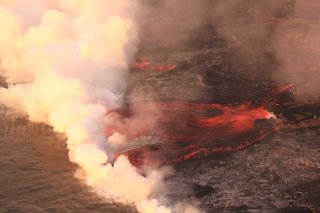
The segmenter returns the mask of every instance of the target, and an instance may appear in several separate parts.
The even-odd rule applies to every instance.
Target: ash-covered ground
[[[189,199],[194,200],[199,200],[201,208],[208,212],[315,212],[320,211],[320,129],[315,125],[310,129],[307,124],[297,126],[291,129],[285,128],[273,134],[266,139],[244,150],[228,154],[214,155],[206,158],[191,160],[175,165],[176,173],[166,181],[169,186],[168,197],[173,200]],[[174,70],[160,72],[149,70],[131,71],[130,82],[127,97],[143,97],[144,101],[160,102],[181,101],[199,103],[229,103],[237,104],[249,101],[253,102],[266,91],[280,85],[271,78],[279,68],[274,56],[266,54],[258,70],[253,69],[236,59],[236,48],[228,45],[225,41],[213,32],[211,37],[207,36],[205,40],[194,41],[191,46],[185,46],[178,48],[146,46],[142,46],[137,58],[147,56],[152,64],[159,65],[172,64],[176,66]],[[314,106],[317,110],[311,112],[313,121],[318,120],[319,112],[319,105],[316,100]],[[286,108],[280,110],[286,115]],[[287,120],[281,114],[280,119]]]

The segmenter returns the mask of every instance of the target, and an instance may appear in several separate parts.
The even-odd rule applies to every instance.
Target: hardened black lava
[[[185,161],[175,165],[176,173],[166,181],[169,186],[168,196],[172,201],[185,199],[200,200],[200,207],[209,212],[315,212],[320,211],[320,145],[319,141],[320,137],[320,99],[316,96],[308,100],[299,101],[295,99],[296,86],[292,85],[277,101],[271,97],[263,103],[266,108],[275,113],[281,125],[281,130],[257,143],[243,150],[231,153],[213,154],[204,158]],[[127,94],[128,106],[133,97],[139,96],[141,101],[166,103],[174,101],[198,103],[238,104],[250,102],[254,105],[260,105],[266,94],[274,88],[283,86],[273,80],[272,75],[280,68],[272,53],[266,54],[264,58],[264,75],[260,75],[258,71],[247,67],[235,60],[234,52],[236,48],[227,46],[224,40],[214,33],[204,46],[202,42],[195,43],[190,47],[171,48],[142,46],[137,58],[148,56],[150,63],[157,65],[174,65],[175,69],[169,70],[157,71],[149,69],[141,70],[132,70],[129,81],[129,86]],[[286,82],[288,86],[293,82]]]

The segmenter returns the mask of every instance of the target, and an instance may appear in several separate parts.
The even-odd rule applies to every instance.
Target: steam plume
[[[112,166],[108,161],[108,155],[112,153],[114,144],[125,142],[125,137],[118,134],[105,139],[104,128],[112,121],[105,113],[120,106],[125,87],[125,78],[127,74],[127,62],[135,51],[137,38],[134,20],[135,13],[139,7],[136,0],[45,0],[41,1],[33,0],[0,0],[0,47],[1,75],[5,77],[9,85],[8,89],[0,88],[0,100],[4,104],[26,114],[34,122],[41,122],[51,125],[56,132],[66,133],[70,161],[80,166],[77,176],[84,179],[87,184],[106,197],[135,204],[138,210],[142,212],[172,212],[169,208],[162,206],[158,200],[152,199],[162,185],[163,171],[150,171],[144,176],[140,175],[125,157],[119,157]]]

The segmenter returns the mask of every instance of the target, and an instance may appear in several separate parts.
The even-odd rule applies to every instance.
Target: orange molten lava
[[[216,104],[199,104],[176,102],[170,103],[161,103],[153,104],[154,110],[160,112],[155,122],[157,126],[149,127],[144,127],[131,132],[130,126],[124,123],[116,127],[109,127],[106,132],[108,136],[116,132],[126,135],[128,139],[133,139],[143,135],[162,138],[163,143],[154,145],[147,145],[119,153],[119,155],[126,155],[129,159],[131,163],[137,167],[141,167],[144,163],[150,166],[157,166],[174,163],[197,157],[206,156],[213,153],[219,153],[235,151],[242,149],[256,142],[261,140],[274,131],[278,130],[278,126],[271,126],[265,129],[256,128],[255,121],[262,120],[267,120],[274,115],[261,107],[253,107],[249,104],[244,104],[236,106]],[[217,114],[214,116],[205,116],[201,113],[212,113]],[[117,112],[117,116],[122,117],[123,113]]]
[[[211,118],[210,117],[197,119],[196,122],[200,127],[210,127],[212,128],[217,127],[221,127],[225,128],[225,132],[231,134],[236,134],[243,133],[249,131],[254,127],[255,123],[256,120],[261,119],[269,119],[270,117],[274,117],[274,115],[266,110],[262,107],[258,107],[258,108],[251,109],[247,109],[242,111],[232,111],[226,112],[222,115]]]
[[[273,132],[279,130],[280,126],[276,119],[269,120],[269,118],[275,118],[274,114],[265,109],[262,105],[272,105],[277,106],[281,101],[282,97],[293,89],[293,84],[280,87],[259,93],[259,96],[255,98],[255,104],[260,103],[260,107],[249,102],[237,105],[177,102],[168,102],[148,104],[148,109],[139,107],[139,113],[146,115],[148,118],[148,113],[155,112],[156,116],[153,117],[154,125],[145,124],[143,125],[131,121],[134,114],[129,108],[124,110],[109,112],[109,116],[114,116],[118,122],[110,126],[106,129],[106,135],[110,136],[116,132],[120,133],[126,136],[128,140],[139,139],[140,136],[150,136],[161,138],[163,142],[154,144],[150,143],[119,152],[118,155],[123,155],[127,156],[131,163],[139,168],[144,165],[155,167],[179,162],[194,158],[198,158],[215,153],[222,153],[236,151],[247,147],[262,140]],[[147,59],[141,59],[140,64],[134,66],[141,69],[151,66]]]
[[[175,69],[176,68],[175,66],[171,64],[163,65],[152,65],[150,61],[147,57],[144,57],[139,59],[134,63],[130,65],[131,70],[136,71],[144,71],[148,70],[155,71],[170,71]]]

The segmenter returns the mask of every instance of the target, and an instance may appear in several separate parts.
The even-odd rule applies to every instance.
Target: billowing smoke
[[[315,99],[320,91],[318,84],[319,80],[319,62],[320,56],[319,52],[320,44],[318,39],[320,35],[318,17],[318,12],[320,5],[319,1],[288,0],[278,1],[274,0],[268,1],[255,1],[245,0],[231,1],[217,1],[215,8],[211,14],[211,22],[217,29],[220,34],[226,39],[228,43],[234,47],[234,57],[237,65],[242,67],[246,71],[261,77],[267,77],[280,84],[286,84],[293,83],[296,87],[296,97],[298,101],[306,99]]]
[[[266,1],[244,0],[187,0],[182,3],[178,0],[165,0],[161,1],[145,1],[143,14],[140,23],[143,29],[143,39],[151,46],[158,46],[158,49],[166,49],[174,47],[173,50],[197,47],[215,46],[215,42],[223,40],[225,49],[230,53],[227,60],[239,69],[239,75],[249,75],[255,79],[268,78],[279,84],[293,83],[296,87],[296,96],[298,100],[314,98],[320,92],[319,81],[319,51],[320,45],[318,39],[320,35],[318,16],[320,4],[317,0],[274,0]]]
[[[211,1],[205,0],[186,0],[182,2],[178,0],[160,0],[162,1],[154,0],[142,0],[142,10],[138,17],[140,29],[144,46],[150,45],[151,46],[155,44],[160,45],[162,49],[176,47],[185,45],[189,43],[191,38],[199,35],[199,28],[204,25],[208,17],[208,3]]]
[[[0,88],[0,102],[25,114],[34,122],[43,122],[52,126],[55,131],[65,133],[68,138],[69,159],[80,167],[77,177],[83,178],[87,184],[106,197],[137,204],[137,208],[142,212],[171,211],[162,205],[162,201],[155,199],[164,187],[163,178],[168,171],[147,171],[142,177],[125,157],[120,157],[111,165],[110,160],[118,146],[127,142],[125,137],[118,132],[106,139],[104,132],[106,127],[114,122],[113,117],[108,116],[108,112],[121,107],[125,93],[128,64],[136,50],[138,36],[135,17],[138,21],[142,40],[146,46],[156,44],[164,49],[172,47],[194,47],[200,41],[209,45],[216,38],[222,39],[226,42],[225,47],[231,49],[232,62],[246,72],[258,76],[265,76],[282,83],[294,83],[297,88],[297,98],[313,97],[320,92],[318,84],[319,74],[320,43],[318,39],[320,35],[318,15],[320,4],[317,0],[274,0],[266,1],[244,0],[187,0],[182,2],[178,0],[115,0],[0,0],[0,75],[6,78],[9,85],[8,89]],[[145,115],[138,115],[138,124]],[[191,209],[181,204],[179,209]]]
[[[282,19],[277,27],[272,45],[276,55],[280,62],[280,66],[278,72],[274,74],[276,81],[288,83],[286,82],[294,83],[296,87],[296,96],[299,101],[314,100],[319,98],[320,90],[319,84],[320,78],[319,74],[320,72],[320,25],[318,12],[320,8],[320,2],[315,0],[304,1],[300,0],[296,0],[293,5],[291,15],[286,19]]]
[[[86,183],[101,195],[119,201],[134,203],[140,212],[172,212],[169,208],[162,205],[157,195],[163,188],[163,178],[166,174],[166,170],[160,171],[146,171],[144,175],[139,174],[136,168],[132,166],[126,158],[121,156],[111,164],[108,158],[118,144],[126,143],[126,136],[116,133],[107,139],[104,132],[107,125],[113,122],[106,113],[121,106],[126,84],[127,64],[136,50],[137,36],[134,19],[139,6],[137,1],[133,0],[33,0],[1,0],[0,9],[0,47],[1,75],[6,78],[9,85],[8,89],[0,88],[0,99],[2,103],[26,115],[34,122],[41,122],[51,125],[55,131],[66,134],[70,161],[78,165],[80,169],[75,176],[83,179]],[[194,212],[193,207],[180,205],[178,211],[185,211]]]

